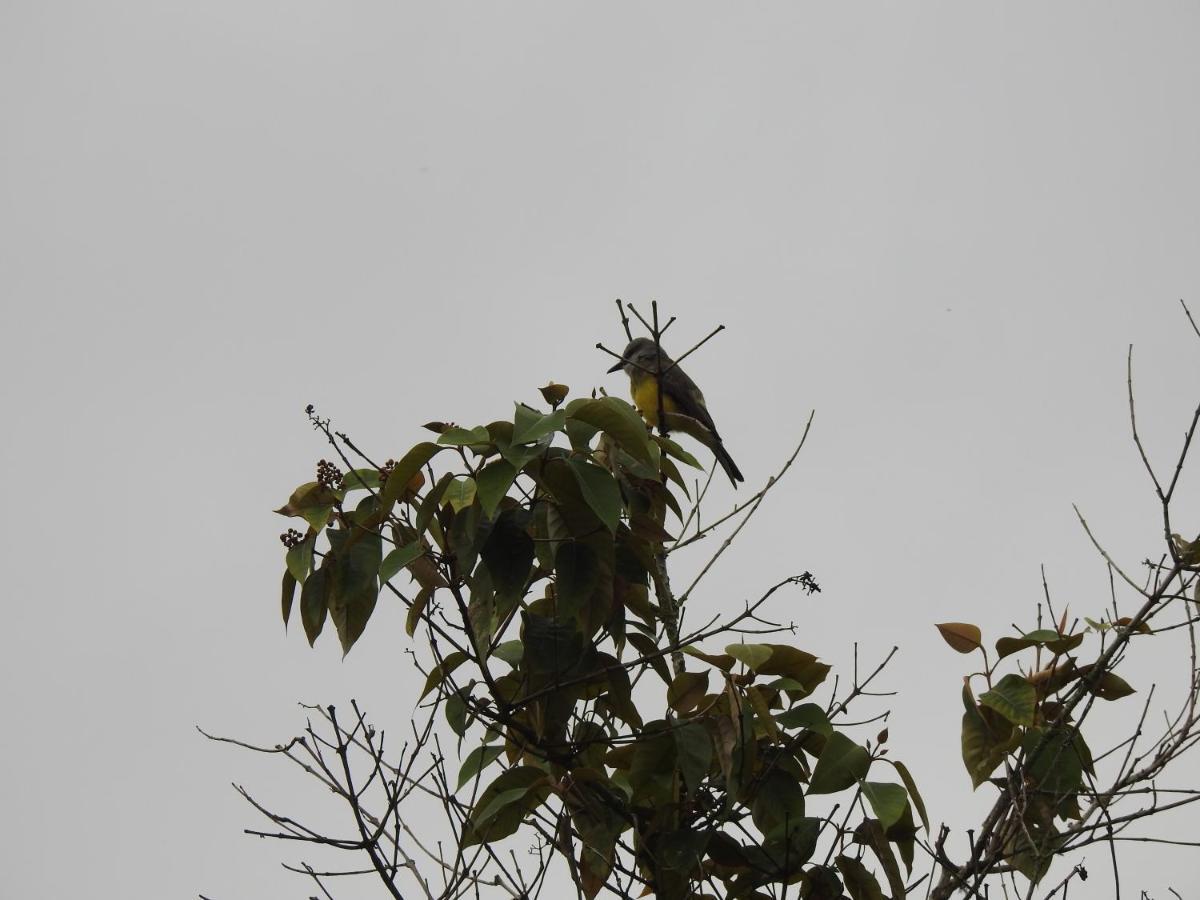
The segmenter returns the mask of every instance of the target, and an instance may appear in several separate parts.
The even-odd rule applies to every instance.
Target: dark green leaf
[[[805,800],[802,787],[794,777],[780,769],[776,768],[769,771],[759,782],[750,808],[754,825],[767,837],[782,826],[798,824],[805,814]]]
[[[835,731],[826,739],[825,746],[818,759],[809,787],[809,794],[833,793],[849,787],[864,778],[870,766],[870,757],[867,751],[840,732]]]
[[[376,605],[379,589],[378,575],[382,554],[381,536],[375,532],[355,532],[353,540],[348,531],[330,530],[328,534],[333,558],[328,604],[330,617],[337,631],[344,653],[347,653],[361,635]]]
[[[440,477],[433,488],[428,491],[419,506],[415,525],[417,535],[423,534],[432,522],[441,504],[442,498],[450,484],[456,479],[453,473],[447,472]]]
[[[516,832],[524,816],[544,800],[550,789],[550,782],[545,772],[533,766],[519,766],[501,773],[482,793],[478,799],[464,834],[462,844],[466,847],[485,842],[490,843],[498,841]]]
[[[454,651],[446,656],[440,664],[435,665],[428,675],[422,692],[418,700],[422,700],[437,686],[458,668],[468,657],[460,651]]]
[[[317,534],[313,533],[287,551],[286,558],[286,564],[288,570],[297,584],[303,584],[312,568],[314,548]]]
[[[568,416],[598,428],[610,435],[623,449],[636,459],[655,466],[655,457],[651,449],[646,426],[633,406],[614,397],[604,397],[590,400],[581,399],[573,401],[565,408]]]
[[[608,528],[610,532],[615,532],[622,509],[622,501],[619,487],[611,474],[607,470],[595,465],[572,458],[570,465],[578,481],[583,498],[597,516]]]
[[[803,728],[811,730],[826,737],[832,735],[832,727],[823,708],[816,704],[810,703],[805,703],[779,714],[775,717],[779,726],[788,730]]]
[[[289,621],[297,584],[295,579],[290,572],[285,570],[282,580],[281,607],[285,630]]]
[[[834,860],[843,878],[845,887],[852,900],[885,900],[883,892],[876,879],[859,860],[841,854]]]
[[[695,457],[670,438],[655,435],[654,439],[666,452],[667,454],[696,469],[703,471],[704,467]]]
[[[439,452],[445,448],[431,442],[421,442],[409,450],[394,466],[382,490],[382,499],[385,506],[390,506],[400,499],[412,478]]]
[[[670,685],[672,679],[665,661],[653,639],[638,631],[630,631],[627,636],[628,641],[636,649],[640,656],[651,656],[649,663],[665,684]]]
[[[475,778],[477,774],[493,762],[502,754],[504,749],[502,745],[482,745],[471,752],[461,766],[456,789],[461,789],[465,784]]]
[[[517,470],[511,463],[503,459],[497,459],[480,471],[476,480],[477,485],[476,490],[485,515],[490,519],[495,517],[496,509],[516,478]]]
[[[561,618],[573,618],[590,602],[599,582],[600,573],[596,554],[589,545],[579,541],[563,541],[558,547],[555,557],[557,609]]]
[[[322,630],[328,609],[329,569],[323,566],[310,574],[302,589],[300,607],[301,617],[307,639],[312,646]]]
[[[524,644],[519,640],[511,640],[499,644],[492,652],[492,656],[499,659],[508,664],[515,669],[520,665],[524,652]]]
[[[447,721],[454,732],[460,737],[464,735],[468,725],[467,717],[468,709],[464,693],[469,694],[467,688],[450,694],[446,699],[444,710]]]
[[[1008,673],[993,688],[980,696],[979,701],[981,705],[992,709],[1013,723],[1019,725],[1032,725],[1036,706],[1036,689],[1022,676]]]
[[[900,820],[908,804],[908,794],[901,785],[868,781],[862,783],[862,793],[869,803],[881,825],[885,830]]]
[[[360,490],[372,490],[380,488],[380,474],[378,470],[373,468],[352,469],[344,474],[343,491]]]
[[[516,407],[513,436],[510,442],[514,445],[522,445],[535,442],[557,431],[561,431],[564,427],[567,415],[565,410],[558,410],[552,413],[543,415],[519,403]]]
[[[694,793],[700,784],[708,774],[712,762],[713,754],[712,742],[706,729],[695,722],[688,722],[672,730],[676,747],[677,762],[686,788],[689,793]]]
[[[501,512],[480,552],[482,559],[490,574],[497,596],[503,599],[517,599],[523,595],[533,562],[534,554],[533,540],[525,530],[531,517],[527,510],[516,508]]]
[[[697,673],[684,671],[677,674],[672,681],[668,689],[667,696],[668,705],[677,713],[685,714],[695,708],[707,691],[709,671]]]
[[[490,437],[487,429],[480,426],[468,430],[460,427],[452,427],[442,432],[437,441],[438,445],[451,446],[484,445],[490,443]]]
[[[1058,727],[1049,731],[1041,728],[1029,728],[1024,737],[1023,748],[1026,755],[1026,766],[1028,774],[1036,788],[1053,796],[1061,796],[1075,792],[1082,785],[1083,758],[1073,729]]]
[[[916,808],[926,832],[928,832],[930,827],[924,803],[913,778],[905,764],[895,760],[887,760],[898,772],[911,799],[913,804]]]
[[[1094,684],[1091,689],[1093,693],[1105,700],[1111,701],[1123,698],[1137,692],[1128,683],[1111,671],[1104,673]]]
[[[380,564],[379,577],[382,584],[391,580],[399,571],[407,566],[424,552],[424,545],[418,540],[401,547],[396,548],[389,552]]]
[[[995,646],[998,654],[998,658],[1001,659],[1032,646],[1036,646],[1037,642],[1026,638],[1004,637],[997,640]]]

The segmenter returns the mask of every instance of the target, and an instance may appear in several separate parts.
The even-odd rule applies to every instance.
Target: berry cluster
[[[388,478],[394,469],[396,464],[396,460],[388,458],[380,470],[380,485],[382,486],[386,484]]]
[[[303,542],[304,536],[301,532],[295,529],[288,529],[287,531],[279,535],[280,540],[286,548],[290,549]]]
[[[343,484],[343,474],[337,466],[326,460],[322,459],[318,462],[317,469],[317,480],[322,486],[332,489],[340,489]]]

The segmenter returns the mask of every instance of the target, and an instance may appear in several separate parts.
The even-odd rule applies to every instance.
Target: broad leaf
[[[516,478],[517,470],[511,463],[503,459],[497,459],[481,470],[476,479],[476,492],[485,515],[489,518],[494,518],[497,508]]]
[[[609,435],[627,452],[636,459],[653,466],[655,461],[645,424],[633,406],[614,397],[604,397],[590,400],[582,399],[570,402],[565,409],[569,417],[599,428]]]
[[[584,499],[596,515],[608,528],[610,532],[615,532],[623,506],[619,487],[611,474],[600,466],[573,459],[569,463],[578,482]]]
[[[379,575],[380,583],[387,583],[402,569],[406,567],[424,552],[424,545],[418,540],[401,547],[396,548],[390,551],[380,564]]]
[[[502,745],[482,745],[471,752],[461,766],[456,789],[461,789],[464,785],[476,777],[476,775],[502,755],[504,749]]]
[[[310,574],[301,591],[300,609],[302,622],[308,642],[312,646],[322,630],[328,609],[329,577],[329,570],[325,565]]]
[[[867,751],[840,732],[834,731],[826,740],[824,748],[819,756],[809,787],[809,794],[833,793],[848,788],[865,777],[870,765],[870,757]]]
[[[900,820],[908,804],[908,795],[903,786],[894,784],[868,781],[862,783],[862,791],[883,828],[887,829]]]
[[[403,495],[411,479],[439,452],[445,448],[431,442],[422,442],[410,449],[395,465],[389,475],[382,491],[382,499],[386,508],[398,501]]]
[[[1036,706],[1036,689],[1022,676],[1008,673],[994,687],[980,696],[979,701],[980,705],[993,709],[1012,723],[1019,725],[1032,725]]]
[[[944,640],[956,651],[964,654],[972,652],[981,646],[981,633],[979,628],[973,624],[951,622],[936,625]]]
[[[700,784],[708,774],[713,758],[713,746],[707,730],[696,722],[688,722],[672,730],[676,748],[677,763],[688,793],[694,794]]]

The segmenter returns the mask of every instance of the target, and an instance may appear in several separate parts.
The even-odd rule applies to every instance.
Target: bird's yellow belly
[[[647,422],[653,427],[658,425],[659,402],[656,379],[648,374],[631,380],[631,393],[634,404]],[[662,397],[662,410],[668,413],[679,412],[678,406],[665,392]]]

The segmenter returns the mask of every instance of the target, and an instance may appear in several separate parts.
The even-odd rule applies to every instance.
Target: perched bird
[[[611,373],[624,369],[629,376],[634,404],[651,427],[659,426],[660,399],[658,386],[661,372],[661,408],[667,429],[685,432],[709,447],[735,487],[744,477],[725,448],[708,411],[703,394],[693,381],[650,338],[636,338],[629,343],[622,354],[622,360],[607,371]]]

